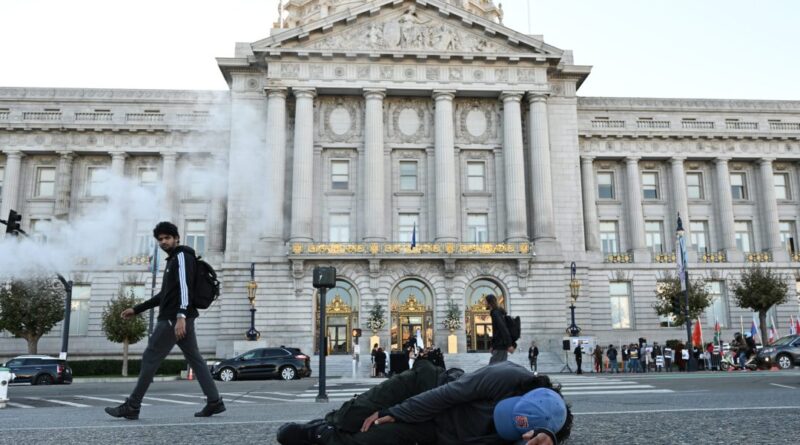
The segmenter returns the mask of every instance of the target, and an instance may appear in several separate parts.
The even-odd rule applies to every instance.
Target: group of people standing
[[[584,345],[576,345],[573,351],[577,365],[576,374],[583,374],[582,366],[583,355],[590,355],[593,362],[593,372],[600,373],[606,372],[611,373],[628,373],[672,371],[672,365],[675,361],[675,352],[671,348],[663,347],[656,342],[651,345],[643,343],[632,343],[628,345],[622,345],[619,351],[612,343],[606,348],[597,345],[587,353]]]

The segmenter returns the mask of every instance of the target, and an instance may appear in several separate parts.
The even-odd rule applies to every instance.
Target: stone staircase
[[[356,367],[351,355],[332,355],[326,357],[326,374],[328,378],[336,378],[353,379],[368,378],[370,374],[371,363],[369,355],[362,355]],[[459,354],[444,354],[444,361],[448,368],[455,367],[463,369],[468,373],[488,364],[491,356],[487,353],[461,353]],[[558,373],[564,365],[564,355],[551,352],[540,352],[538,363],[538,370],[542,373]],[[522,366],[529,367],[527,356],[527,351],[521,352],[509,355],[509,360]],[[314,355],[312,359],[312,376],[318,377],[319,356]]]

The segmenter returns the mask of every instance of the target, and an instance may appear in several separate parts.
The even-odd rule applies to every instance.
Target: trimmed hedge
[[[121,375],[122,367],[122,359],[102,359],[100,360],[78,360],[68,361],[68,365],[72,368],[73,376],[78,377]],[[183,370],[187,370],[187,362],[184,360],[163,360],[157,372],[157,375],[178,375]],[[136,376],[140,373],[141,363],[141,359],[130,359],[128,362],[128,372],[129,376]]]

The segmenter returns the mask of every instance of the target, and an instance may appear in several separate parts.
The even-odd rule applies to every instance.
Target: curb
[[[139,379],[136,377],[83,377],[81,378],[73,378],[72,384],[95,383],[135,383]],[[179,380],[179,376],[157,376],[153,378],[153,382],[162,382]]]

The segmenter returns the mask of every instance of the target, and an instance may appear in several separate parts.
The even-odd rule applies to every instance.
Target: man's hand
[[[379,417],[379,413],[377,411],[365,419],[363,423],[360,431],[363,432],[367,432],[369,428]]]
[[[182,340],[185,337],[186,333],[186,322],[185,318],[178,317],[175,326],[175,336],[178,341]]]
[[[523,433],[522,439],[528,441],[524,443],[527,445],[554,445],[554,444],[550,436],[543,432],[537,433],[533,430]]]
[[[128,308],[123,311],[122,310],[121,317],[125,320],[127,320],[135,316],[135,312],[133,308]]]

